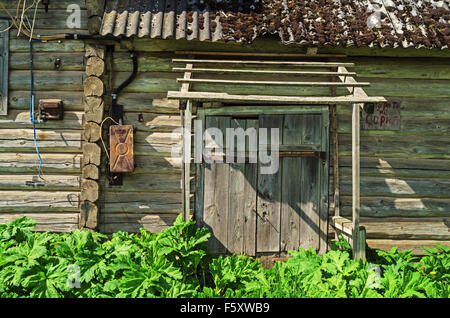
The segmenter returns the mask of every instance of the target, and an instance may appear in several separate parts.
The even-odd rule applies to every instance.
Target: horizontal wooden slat
[[[135,192],[144,191],[147,193],[157,192],[164,193],[181,193],[181,172],[177,173],[167,174],[166,173],[162,174],[158,173],[146,174],[141,173],[137,174],[124,174],[123,179],[123,185],[117,186],[105,187],[105,191],[124,192]]]
[[[135,142],[134,153],[137,155],[146,155],[151,154],[170,155],[175,147],[180,147],[181,136],[181,132],[179,131],[175,133],[169,132],[153,132],[137,131],[135,134]]]
[[[181,128],[181,120],[179,115],[169,115],[154,113],[148,113],[130,112],[128,111],[124,113],[124,120],[128,125],[132,125],[138,131],[163,132],[171,132],[178,128]]]
[[[64,53],[52,54],[39,52],[37,53],[33,53],[33,70],[55,70],[55,61],[58,57],[61,61],[59,69],[60,72],[65,71],[85,71],[84,56],[83,52],[73,53]],[[10,53],[9,66],[9,70],[29,70],[30,66],[30,60],[29,53]]]
[[[398,251],[412,250],[416,255],[426,255],[423,249],[426,248],[436,248],[436,244],[441,244],[447,247],[450,247],[450,241],[434,240],[403,240],[381,239],[367,239],[367,243],[370,248],[375,249],[379,249],[383,250],[388,251],[393,247],[398,247]]]
[[[442,171],[440,170],[450,171],[450,160],[427,159],[423,159],[411,157],[403,158],[375,157],[360,157],[360,164],[361,168],[382,169],[393,169],[399,171],[403,169],[418,170],[433,170]],[[339,167],[351,167],[351,156],[339,156]]]
[[[50,120],[43,122],[38,120],[40,119],[36,115],[36,128],[41,129],[81,129],[84,112],[79,112],[65,111],[63,120]],[[33,126],[30,119],[30,112],[28,111],[17,110],[13,109],[8,112],[7,116],[0,116],[0,128],[32,128]],[[37,105],[34,106],[37,108]]]
[[[389,102],[398,102],[400,107],[401,116],[406,118],[410,117],[427,117],[450,118],[450,99],[445,97],[418,97],[420,96],[412,97],[406,97],[401,96],[395,97],[387,97],[384,95],[387,98]],[[342,115],[351,115],[351,111],[348,107],[342,106],[337,106],[338,118]]]
[[[400,178],[396,177],[388,178],[363,176],[362,175],[360,188],[361,196],[383,196],[402,197],[417,198],[421,197],[450,198],[450,179],[444,179],[436,178],[432,179],[428,178]],[[340,181],[340,190],[341,196],[351,195],[352,191],[352,180],[351,176],[341,176]]]
[[[283,104],[281,103],[290,104],[317,105],[322,105],[327,104],[329,105],[338,104],[371,103],[386,102],[386,99],[382,97],[371,97],[359,98],[351,96],[324,97],[320,96],[315,97],[285,96],[250,95],[235,95],[224,93],[198,92],[190,92],[168,91],[168,99],[178,99],[180,100],[187,99],[195,101],[212,101],[235,102],[251,102],[260,103]]]
[[[59,34],[59,30],[69,28],[67,21],[72,11],[67,12],[67,7],[63,9],[55,8],[47,11],[46,13],[42,5],[40,5],[36,12],[35,25],[35,29],[47,29],[45,33],[41,33],[44,35],[49,34],[49,29],[55,30],[50,34]],[[87,11],[80,8],[79,14],[80,14],[80,29],[87,29]],[[34,8],[28,10],[27,15],[29,19],[33,19],[34,15]],[[8,15],[2,10],[0,10],[0,17],[8,18]],[[16,10],[10,10],[10,14],[14,16],[16,15]],[[36,35],[41,32],[32,32]],[[79,29],[73,29],[73,33],[74,32]],[[18,14],[21,14],[21,7]]]
[[[78,5],[81,9],[85,9],[86,7],[85,0],[59,0],[57,1],[50,1],[48,6],[49,10],[56,9],[66,9],[70,4],[74,4]],[[19,2],[16,0],[2,0],[2,2],[7,9],[14,9],[14,14]],[[43,6],[40,2],[39,7],[40,8],[44,7]],[[32,4],[32,2],[28,4],[27,5],[27,6]]]
[[[195,68],[191,69],[174,67],[172,70],[178,72],[186,72],[188,71],[192,73],[213,73],[236,74],[272,74],[295,75],[322,76],[352,76],[356,75],[356,72],[330,72],[322,71],[324,72],[315,71],[311,72],[303,71],[297,71],[275,70],[264,70],[242,69],[227,69],[205,68]]]
[[[140,228],[144,228],[153,233],[157,233],[172,225],[177,217],[177,214],[162,214],[158,215],[136,214],[102,214],[100,216],[100,230],[104,233],[113,233],[119,231],[124,231],[138,233]]]
[[[204,51],[185,51],[177,50],[174,54],[181,55],[186,55],[221,56],[248,56],[255,57],[253,56],[268,57],[295,57],[318,58],[343,58],[347,56],[344,54],[318,54],[296,53],[269,53],[267,52],[263,53],[259,52],[259,53],[254,52],[250,53],[246,52],[226,52]]]
[[[361,135],[361,157],[374,157],[407,158],[426,159],[450,159],[450,154],[448,146],[450,140],[450,136],[431,136],[415,135],[414,137],[408,136],[393,136],[383,135],[369,136]],[[339,152],[340,156],[351,156],[351,134],[339,134]]]
[[[57,232],[71,232],[78,229],[78,223],[79,213],[28,213],[12,214],[6,213],[8,214],[0,214],[0,224],[12,221],[15,219],[22,217],[28,217],[33,219],[37,222],[34,230],[42,232],[46,231]]]
[[[78,131],[66,131],[58,130],[60,131],[46,130],[36,130],[36,138],[39,149],[43,152],[81,152],[81,133]],[[33,129],[0,129],[0,152],[36,152],[33,133]]]
[[[357,87],[370,86],[370,83],[366,82],[345,83],[337,82],[310,82],[274,81],[253,81],[235,80],[231,80],[201,79],[190,79],[178,78],[176,82],[185,83],[189,83],[193,84],[197,83],[216,84],[223,84],[246,85],[257,85],[284,86],[298,86],[321,87]]]
[[[177,174],[181,172],[181,168],[182,162],[181,157],[162,156],[156,155],[135,155],[135,170],[132,174],[158,173],[173,174]]]
[[[105,193],[104,197],[104,202],[102,202],[102,213],[177,213],[181,212],[181,193],[159,193],[157,192],[153,193],[145,192],[145,189],[141,189],[142,192],[120,192],[113,189],[108,189]]]
[[[427,178],[431,179],[435,178],[444,179],[450,179],[450,171],[446,170],[442,170],[434,169],[436,170],[408,169],[396,169],[384,168],[380,169],[376,168],[360,168],[360,175],[369,177],[392,178]],[[352,172],[351,167],[340,167],[340,176],[351,176]],[[332,173],[330,171],[330,176]]]
[[[362,217],[380,217],[378,218],[393,217],[445,217],[450,215],[450,199],[421,197],[417,198],[380,197],[361,197],[361,204],[360,213]],[[352,213],[352,201],[351,196],[340,196],[341,211],[341,215],[347,217],[351,217]]]
[[[84,72],[80,71],[66,71],[62,72],[56,71],[33,71],[34,83],[34,89],[39,90],[47,90],[76,91],[83,91],[83,81],[86,76]],[[18,70],[9,72],[9,89],[14,90],[25,90],[29,89],[30,83],[30,72],[28,71]]]
[[[33,43],[33,52],[52,52],[54,53],[59,52],[84,52],[85,48],[84,42],[79,40],[57,40],[59,41],[37,42]],[[10,37],[10,52],[21,52],[25,53],[29,52],[30,48],[29,39],[22,37],[18,38],[12,31]],[[45,34],[49,31],[47,30],[42,33]],[[75,32],[72,29],[71,32]],[[39,31],[38,29],[34,31]]]
[[[384,219],[376,218],[361,218],[360,222],[366,229],[366,234],[368,239],[399,239],[397,240],[409,239],[424,240],[422,239],[439,240],[443,240],[450,241],[450,217],[445,218],[393,218],[389,217]]]
[[[34,191],[0,191],[0,212],[4,213],[25,212],[29,213],[34,212],[71,212],[78,211],[79,199],[79,192],[74,191],[70,192],[64,191],[65,192]]]
[[[6,175],[2,174],[0,177],[0,190],[13,190],[36,191],[51,191],[49,190],[62,191],[79,190],[80,186],[80,176],[60,175],[42,175],[40,179],[37,175],[20,175],[16,174],[12,175]]]
[[[244,60],[215,60],[193,59],[173,59],[172,62],[175,63],[183,63],[200,64],[204,63],[217,64],[247,64],[276,65],[289,65],[305,67],[337,67],[341,66],[350,67],[354,66],[354,63],[327,62],[307,62],[285,61],[266,61]]]
[[[361,218],[360,224],[365,227],[367,239],[371,239],[414,240],[433,240],[450,241],[450,235],[449,228],[450,218],[395,218],[390,217],[381,219],[379,218]],[[332,226],[351,237],[353,228],[351,218],[338,217],[332,217]]]
[[[64,111],[84,111],[83,98],[83,91],[64,91],[56,90],[54,91],[35,91],[35,105],[38,105],[40,99],[60,99],[63,101]],[[28,110],[29,112],[30,106],[30,92],[26,90],[22,91],[10,90],[9,93],[9,109],[13,109]]]
[[[37,154],[16,153],[0,153],[0,173],[38,173],[39,159]],[[81,161],[82,155],[80,154],[41,154],[43,164],[41,169],[43,173],[55,173],[80,174]]]

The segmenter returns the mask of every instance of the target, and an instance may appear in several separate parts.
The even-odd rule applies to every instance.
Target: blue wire
[[[35,118],[34,101],[34,88],[33,67],[33,40],[31,40],[30,43],[30,119],[33,125],[34,144],[35,146],[36,152],[39,158],[40,163],[39,164],[38,176],[41,178],[42,159],[38,148],[36,134]]]

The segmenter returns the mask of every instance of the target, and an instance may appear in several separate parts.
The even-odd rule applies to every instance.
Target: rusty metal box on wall
[[[134,148],[133,142],[134,138],[133,127],[132,125],[111,125],[110,128],[110,171],[113,173],[126,173],[134,171]]]

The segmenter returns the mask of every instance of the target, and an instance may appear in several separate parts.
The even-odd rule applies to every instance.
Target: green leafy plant
[[[0,297],[66,297],[164,297],[168,298],[189,297],[278,297],[282,298],[293,297],[355,297],[364,298],[387,297],[391,298],[404,297],[450,297],[450,249],[442,245],[425,250],[426,256],[418,258],[409,249],[400,253],[396,247],[389,251],[371,250],[369,261],[358,261],[351,259],[351,247],[342,237],[336,242],[330,244],[331,250],[319,256],[313,248],[290,251],[290,258],[284,262],[276,262],[271,269],[264,269],[258,259],[235,255],[214,257],[208,253],[207,244],[210,234],[206,228],[198,228],[193,221],[184,222],[180,214],[172,226],[159,233],[151,233],[143,228],[137,233],[116,232],[109,238],[101,234],[78,230],[71,233],[41,233],[32,231],[36,222],[28,218],[20,218],[0,226]]]

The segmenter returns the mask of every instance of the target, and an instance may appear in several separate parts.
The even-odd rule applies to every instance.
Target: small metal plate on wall
[[[361,118],[363,130],[400,130],[401,117],[400,114],[400,104],[397,102],[389,102],[385,103],[368,103],[364,105]]]
[[[134,158],[133,139],[134,141],[133,126],[131,125],[111,125],[110,128],[110,173],[126,173],[134,171]]]
[[[48,120],[63,120],[64,116],[63,101],[59,99],[41,99],[39,102],[38,110],[39,120],[47,121]]]

